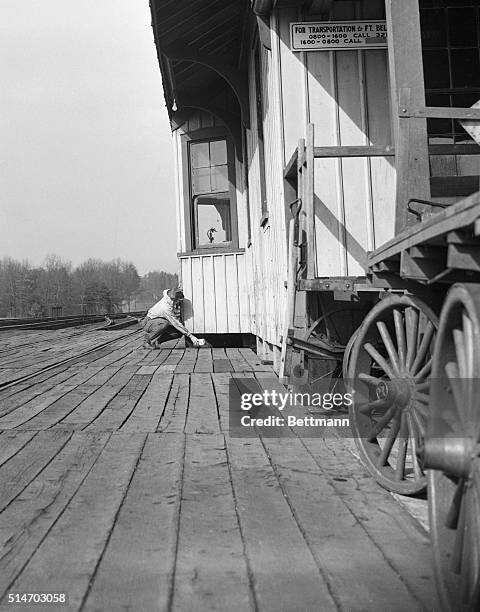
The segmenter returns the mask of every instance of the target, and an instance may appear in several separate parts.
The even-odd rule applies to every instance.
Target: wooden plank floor
[[[258,391],[279,383],[270,367],[261,364],[249,349],[187,349],[176,341],[158,351],[141,349],[141,335],[134,329],[100,333],[91,327],[79,330],[35,331],[0,335],[0,409],[0,608],[8,611],[7,593],[69,593],[66,610],[197,611],[394,611],[435,610],[429,541],[424,530],[391,495],[378,487],[352,455],[348,441],[337,436],[306,438],[289,429],[279,438],[258,436],[243,438],[229,435],[229,384],[239,378]],[[8,383],[30,375],[16,384]]]

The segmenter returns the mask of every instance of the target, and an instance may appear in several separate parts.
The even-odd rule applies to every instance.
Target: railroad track
[[[106,317],[113,320],[124,319],[130,316],[135,317],[141,316],[144,312],[133,312],[129,313],[94,315],[76,315],[56,318],[28,319],[0,319],[0,332],[9,330],[58,329],[102,322],[105,321]]]
[[[41,374],[62,366],[102,349],[124,338],[138,334],[140,332],[139,328],[121,335],[118,335],[114,338],[94,346],[78,353],[51,363],[27,375],[23,376],[0,383],[0,391],[9,388],[27,381],[40,375]]]

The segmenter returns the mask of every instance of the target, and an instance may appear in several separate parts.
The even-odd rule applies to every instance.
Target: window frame
[[[181,255],[190,254],[202,254],[238,251],[238,223],[236,193],[236,173],[234,145],[227,130],[223,127],[209,127],[182,134],[181,139],[182,170],[183,178],[184,233],[186,251]],[[214,141],[225,140],[227,147],[227,159],[229,191],[220,193],[228,193],[230,200],[231,241],[213,246],[212,244],[206,245],[197,245],[196,209],[194,198],[199,195],[205,196],[209,194],[193,194],[192,183],[192,171],[190,157],[190,150],[191,144]],[[216,193],[212,195],[220,195]]]
[[[255,109],[257,141],[259,157],[259,173],[260,187],[261,213],[260,226],[263,227],[268,223],[269,216],[266,188],[265,147],[264,142],[264,127],[263,123],[264,119],[263,82],[262,81],[262,59],[261,55],[262,51],[260,40],[256,37],[253,47],[253,52],[255,91]]]
[[[435,98],[443,98],[440,106],[459,106],[455,102],[454,98],[461,95],[470,96],[478,95],[480,99],[480,84],[472,86],[458,87],[453,84],[454,71],[452,57],[452,53],[458,50],[465,50],[476,49],[478,57],[480,58],[480,36],[477,35],[477,46],[463,45],[451,41],[450,30],[450,9],[473,8],[475,13],[477,28],[480,22],[480,6],[468,0],[463,5],[451,4],[447,1],[442,4],[433,4],[429,5],[420,1],[419,6],[421,19],[429,13],[441,11],[445,20],[445,43],[440,45],[427,45],[423,39],[423,27],[422,31],[422,52],[424,56],[427,52],[441,51],[445,52],[448,62],[447,74],[449,82],[449,87],[428,87],[425,77],[425,90],[427,106],[436,106],[429,101]],[[471,143],[471,139],[454,120],[443,120],[431,119],[426,122],[429,141],[433,142],[439,138],[450,139],[453,144]],[[450,130],[446,131],[439,127],[441,123],[450,122]],[[427,68],[424,61],[424,74]]]

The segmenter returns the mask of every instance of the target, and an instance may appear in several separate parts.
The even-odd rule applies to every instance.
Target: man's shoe
[[[151,349],[153,348],[151,343],[149,342],[151,341],[144,341],[142,347],[142,348],[147,349]]]

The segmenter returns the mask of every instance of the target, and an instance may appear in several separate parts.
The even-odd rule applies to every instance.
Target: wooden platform
[[[306,611],[431,610],[435,608],[428,536],[398,501],[377,486],[353,456],[349,442],[338,437],[303,438],[294,430],[279,438],[233,438],[228,433],[228,385],[233,376],[246,378],[260,389],[280,385],[270,367],[262,365],[250,349],[184,349],[175,344],[156,352],[142,349],[140,334],[133,329],[100,333],[91,328],[0,335],[0,388],[0,608],[8,610],[7,593],[68,593],[70,603],[62,609],[95,611],[216,610]]]

